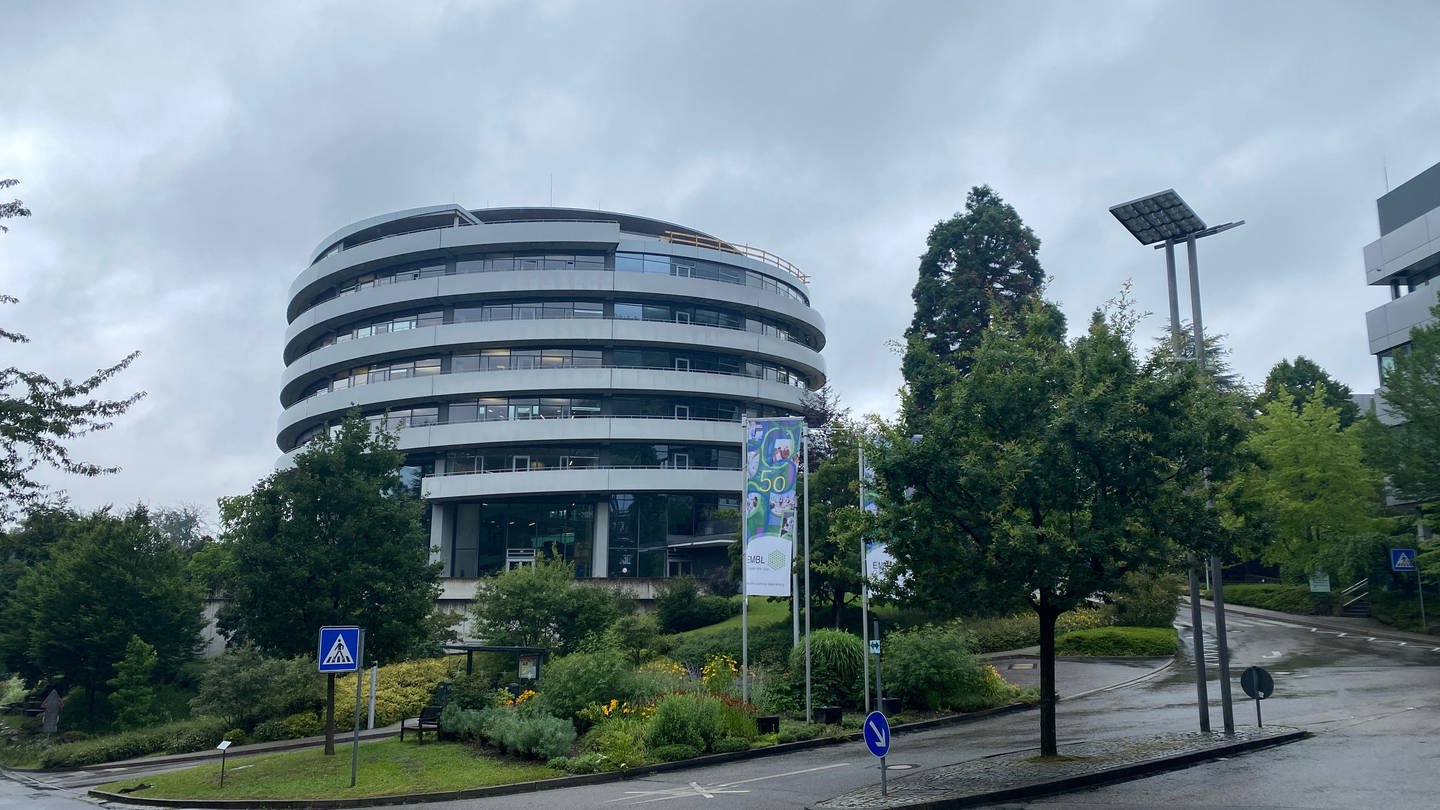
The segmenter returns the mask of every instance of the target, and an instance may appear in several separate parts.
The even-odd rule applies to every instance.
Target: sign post
[[[360,697],[359,676],[363,630],[356,626],[327,626],[320,628],[317,658],[317,670],[328,675],[326,718],[325,728],[326,734],[325,755],[334,755],[334,676],[340,673],[355,673],[357,680],[356,739],[358,744],[358,710]]]
[[[220,787],[223,788],[225,780],[225,759],[227,750],[232,744],[230,740],[223,740],[217,745],[217,749],[221,752],[221,758]]]
[[[1241,684],[1243,691],[1255,701],[1257,720],[1257,727],[1263,727],[1260,702],[1274,693],[1274,684],[1272,676],[1263,668],[1256,666],[1251,666],[1244,671],[1241,676]]]
[[[891,734],[887,719],[883,713],[877,710],[870,712],[867,716],[862,730],[865,743],[871,754],[879,758],[880,762],[882,796],[888,795],[886,757],[890,744]]]
[[[1417,550],[1413,549],[1400,548],[1390,550],[1392,572],[1415,572],[1417,579],[1417,590],[1422,623],[1422,632],[1428,632],[1428,623],[1426,619],[1423,597],[1423,583],[1418,566],[1416,562]]]

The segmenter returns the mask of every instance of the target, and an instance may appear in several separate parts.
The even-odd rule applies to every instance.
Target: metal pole
[[[748,517],[744,512],[748,482],[742,476],[741,496],[739,501],[742,506],[741,526],[742,588],[742,663],[741,667],[742,693],[742,702],[748,703],[748,680],[749,676],[748,659],[748,545],[749,524]],[[742,434],[748,446],[750,419],[742,419]]]
[[[1428,633],[1428,625],[1423,598],[1423,581],[1418,563],[1415,567],[1417,578],[1417,592],[1419,595],[1419,604],[1422,623],[1422,633]],[[1417,521],[1417,539],[1416,548],[1418,557],[1418,552],[1423,542],[1424,536],[1424,526],[1423,521]]]
[[[863,532],[860,541],[860,557],[861,579],[860,583],[862,614],[862,647],[865,653],[862,657],[862,688],[866,714],[870,712],[872,707],[869,690],[869,662],[868,569],[865,558],[866,542]],[[863,444],[859,447],[859,492],[861,512],[863,518],[865,503],[865,481],[866,475],[865,452]]]
[[[1217,668],[1219,677],[1224,731],[1226,735],[1234,735],[1233,708],[1229,678],[1229,659],[1225,620],[1221,560],[1218,554],[1212,554],[1210,560],[1217,652]],[[1187,258],[1189,275],[1196,360],[1202,371],[1205,367],[1205,352],[1202,313],[1195,238],[1187,239]],[[1208,489],[1208,473],[1206,484]]]
[[[881,657],[876,654],[876,666],[875,691],[877,708],[883,707],[883,693],[881,681]],[[878,641],[880,640],[879,622],[877,619],[873,621],[873,638]]]
[[[1191,608],[1192,634],[1193,642],[1197,700],[1201,733],[1210,733],[1210,719],[1208,711],[1208,693],[1204,652],[1203,629],[1203,611],[1200,603],[1199,580],[1196,569],[1197,563],[1195,554],[1191,551],[1188,555],[1188,574]]]
[[[1182,349],[1175,259],[1174,244],[1167,241],[1165,248],[1169,308],[1171,327],[1171,345],[1177,359],[1180,359]]]
[[[378,671],[378,664],[372,665],[370,675],[369,705],[367,729],[374,729],[375,725],[375,712]]]
[[[804,543],[804,567],[805,655],[806,709],[807,723],[813,723],[812,690],[811,625],[811,615],[813,607],[811,599],[809,514],[808,463],[809,429],[805,429],[802,434],[802,459],[804,479],[803,487],[804,509],[803,521]]]
[[[350,787],[355,787],[357,779],[358,761],[358,753],[362,691],[362,672],[361,667],[363,666],[366,630],[361,628],[358,634],[355,677],[356,677],[356,693],[354,713],[352,751],[352,769]]]

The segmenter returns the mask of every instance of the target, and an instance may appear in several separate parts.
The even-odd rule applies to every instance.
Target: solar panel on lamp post
[[[1243,220],[1209,227],[1172,188],[1163,191],[1111,207],[1110,212],[1143,245],[1153,245],[1165,249],[1172,349],[1179,358],[1184,348],[1180,324],[1174,249],[1181,241],[1186,244],[1191,298],[1194,358],[1202,370],[1205,366],[1205,350],[1195,240],[1243,225]],[[1220,556],[1212,553],[1209,562],[1213,591],[1217,648],[1217,664],[1220,686],[1224,730],[1227,735],[1235,733],[1229,677],[1229,662]],[[1209,732],[1208,702],[1203,653],[1202,615],[1199,604],[1199,586],[1194,552],[1189,555],[1189,583],[1195,656],[1197,696],[1201,731]]]

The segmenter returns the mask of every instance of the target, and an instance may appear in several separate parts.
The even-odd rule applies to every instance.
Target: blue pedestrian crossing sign
[[[322,673],[341,673],[356,672],[360,668],[358,662],[360,638],[360,628],[351,626],[345,627],[322,627],[319,634],[318,657],[318,671]]]
[[[866,718],[862,729],[864,740],[871,754],[882,758],[886,756],[890,743],[891,734],[887,719],[884,714],[879,711],[872,711]]]
[[[1405,549],[1390,549],[1391,563],[1392,571],[1399,572],[1413,572],[1417,570],[1415,561],[1416,555],[1416,549]]]

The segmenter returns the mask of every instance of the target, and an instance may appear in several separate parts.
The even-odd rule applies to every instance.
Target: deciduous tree
[[[266,476],[247,495],[221,499],[222,539],[196,556],[196,570],[203,569],[211,584],[220,584],[231,599],[219,616],[219,628],[239,640],[248,640],[269,655],[292,656],[314,652],[320,626],[357,625],[366,628],[366,657],[384,664],[434,650],[448,621],[433,608],[439,593],[439,564],[430,563],[426,537],[420,526],[420,504],[403,492],[400,470],[405,460],[392,433],[375,429],[354,411],[330,434],[321,434],[294,457],[294,466]]]

